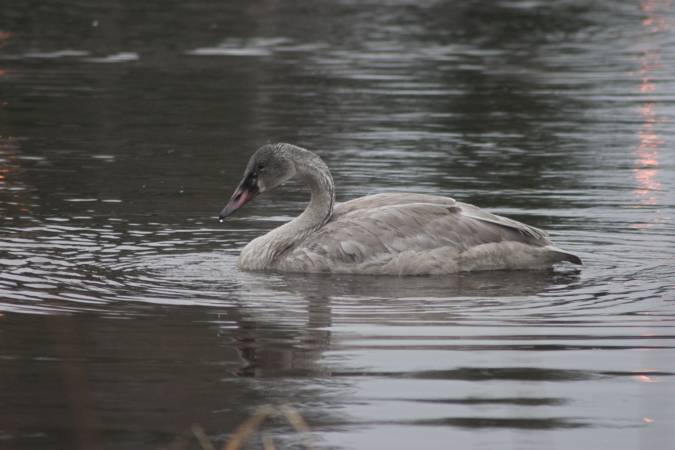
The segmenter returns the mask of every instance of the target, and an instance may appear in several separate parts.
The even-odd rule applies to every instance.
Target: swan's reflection
[[[435,277],[391,277],[313,274],[262,274],[238,272],[244,281],[238,289],[237,320],[240,326],[236,332],[236,346],[246,365],[236,373],[242,376],[252,376],[325,374],[328,370],[321,363],[322,353],[334,344],[333,330],[343,325],[358,323],[380,324],[394,322],[419,325],[442,322],[448,325],[472,318],[476,320],[485,312],[516,307],[529,308],[533,297],[553,286],[568,285],[578,280],[578,273],[564,273],[529,271],[498,271]]]

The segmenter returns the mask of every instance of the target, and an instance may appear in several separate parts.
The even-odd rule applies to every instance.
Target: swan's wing
[[[473,205],[459,202],[457,202],[457,206],[461,209],[464,216],[514,230],[529,238],[536,240],[546,241],[544,245],[548,244],[548,235],[545,231],[522,223],[505,217],[489,213]]]
[[[544,231],[504,217],[489,213],[471,204],[457,202],[449,197],[411,193],[382,193],[358,198],[347,202],[336,204],[333,218],[338,219],[342,216],[361,209],[368,210],[385,206],[416,204],[424,203],[450,207],[455,206],[459,207],[464,216],[503,227],[509,228],[535,240],[548,240],[548,234]]]
[[[453,198],[439,196],[411,193],[381,193],[357,198],[343,203],[339,203],[335,205],[333,217],[338,218],[343,215],[361,209],[373,210],[373,209],[385,206],[403,205],[415,203],[434,204],[448,206],[455,206],[457,202]]]
[[[396,255],[405,252],[420,253],[440,248],[447,249],[457,254],[483,244],[509,241],[538,246],[548,245],[548,240],[537,237],[536,232],[525,232],[527,226],[511,220],[491,215],[483,217],[470,208],[467,215],[459,204],[448,206],[432,203],[410,203],[401,205],[389,205],[368,209],[364,207],[345,211],[286,253],[283,258],[293,266],[305,265],[310,267],[327,261],[331,264],[359,264],[388,255]]]

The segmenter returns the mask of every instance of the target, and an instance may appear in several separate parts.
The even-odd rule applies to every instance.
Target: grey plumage
[[[579,258],[553,246],[545,232],[513,220],[485,212],[474,206],[445,197],[421,194],[391,193],[368,196],[335,205],[332,177],[323,161],[311,152],[288,144],[262,147],[250,160],[245,179],[262,155],[266,161],[279,159],[274,166],[287,168],[267,174],[263,186],[277,185],[276,180],[299,176],[309,187],[312,195],[307,209],[296,219],[252,241],[242,251],[239,262],[241,268],[251,270],[276,270],[290,272],[319,272],[410,275],[438,274],[477,270],[520,269],[544,269],[557,262],[566,261],[582,264]],[[224,212],[231,213],[229,203]]]

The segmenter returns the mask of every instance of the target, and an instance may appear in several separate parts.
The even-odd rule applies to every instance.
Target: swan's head
[[[296,167],[290,156],[290,151],[294,146],[287,144],[269,144],[261,147],[253,154],[249,160],[242,179],[228,203],[220,213],[219,218],[221,222],[227,217],[247,203],[260,193],[270,190],[282,184],[295,176],[296,172]]]

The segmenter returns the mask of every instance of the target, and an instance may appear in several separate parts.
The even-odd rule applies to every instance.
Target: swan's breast
[[[242,250],[238,259],[238,265],[240,269],[245,270],[257,271],[268,269],[272,257],[270,253],[268,242],[267,235],[263,235],[250,241]]]

